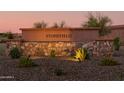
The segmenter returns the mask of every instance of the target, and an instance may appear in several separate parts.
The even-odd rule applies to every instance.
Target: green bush
[[[15,59],[20,58],[21,54],[20,50],[16,47],[15,47],[10,50],[10,54],[11,58]]]
[[[30,58],[30,56],[26,57],[22,57],[20,58],[19,67],[29,67],[36,66],[38,65],[34,64]]]
[[[120,47],[120,38],[118,37],[116,37],[113,42],[114,49],[118,51]]]
[[[119,65],[119,63],[113,59],[111,58],[104,58],[101,60],[101,64],[99,65],[106,66],[110,66]]]
[[[54,58],[56,55],[55,50],[51,50],[50,55],[50,57]]]

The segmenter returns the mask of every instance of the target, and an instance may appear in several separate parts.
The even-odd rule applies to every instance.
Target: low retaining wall
[[[7,44],[7,48],[8,52],[9,52],[11,48],[16,46],[20,48],[23,54],[24,55],[39,56],[49,56],[51,51],[51,50],[55,50],[57,56],[68,56],[72,54],[74,50],[78,49],[76,48],[84,47],[88,49],[88,52],[94,56],[95,56],[99,57],[97,56],[111,55],[113,50],[112,45],[112,41],[95,41],[86,43],[82,42],[30,42],[22,41],[24,42],[18,41],[13,41],[5,43]]]

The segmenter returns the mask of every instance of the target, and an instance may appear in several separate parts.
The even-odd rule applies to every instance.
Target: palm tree
[[[37,28],[42,28],[42,29],[47,27],[47,23],[46,23],[43,21],[41,22],[34,23],[34,27]]]
[[[100,28],[99,33],[100,36],[103,36],[111,32],[111,31],[110,27],[112,22],[110,18],[107,16],[101,16],[100,14],[97,16],[95,16],[91,13],[89,13],[88,20],[89,21],[85,22],[86,23],[82,26],[87,27],[99,27]]]

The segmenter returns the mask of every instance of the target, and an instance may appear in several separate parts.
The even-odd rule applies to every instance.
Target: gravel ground
[[[65,60],[60,58],[58,59],[41,58],[33,59],[34,60],[32,61],[39,65],[35,67],[19,68],[18,65],[19,61],[17,60],[13,60],[9,58],[0,57],[0,80],[6,81],[10,80],[15,81],[115,81],[124,80],[124,58],[123,56],[115,57],[115,59],[122,65],[112,66],[100,66],[99,63],[100,62],[99,60],[95,60],[93,59],[88,61],[87,59],[86,61],[81,63],[70,61]],[[64,74],[60,76],[58,76],[55,74],[55,70],[59,68],[59,69],[63,69]]]

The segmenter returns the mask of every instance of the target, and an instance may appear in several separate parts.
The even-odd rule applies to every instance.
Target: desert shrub
[[[38,66],[34,63],[33,63],[30,57],[30,56],[26,57],[22,57],[20,58],[19,67],[27,67]]]
[[[0,55],[3,55],[5,52],[5,46],[2,44],[0,44]]]
[[[118,51],[120,47],[120,38],[118,37],[116,37],[113,42],[114,49]]]
[[[51,50],[50,55],[50,57],[54,58],[56,55],[55,50]]]
[[[80,48],[75,51],[75,56],[73,56],[77,59],[78,59],[79,62],[84,61],[86,59],[87,55],[87,50],[83,48]]]
[[[7,38],[9,39],[13,39],[14,37],[12,33],[10,32],[7,33]]]
[[[18,47],[14,47],[10,50],[10,54],[11,58],[15,59],[20,58],[21,54],[20,49],[19,51]]]
[[[105,57],[107,58],[103,58],[101,61],[100,65],[105,66],[110,66],[119,65],[119,63],[113,59],[111,58]]]
[[[57,69],[56,68],[54,72],[57,76],[61,76],[66,74],[63,69],[58,68]]]

